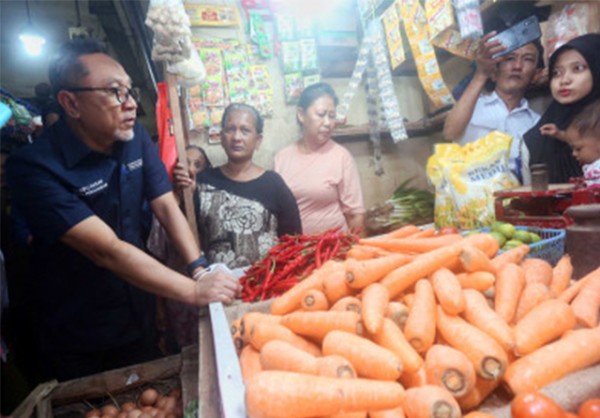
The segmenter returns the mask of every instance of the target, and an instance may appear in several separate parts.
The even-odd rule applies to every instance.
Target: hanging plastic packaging
[[[483,26],[478,0],[455,0],[455,10],[457,18],[457,22],[460,29],[460,34],[463,39],[469,38],[470,39],[480,38],[483,34]]]

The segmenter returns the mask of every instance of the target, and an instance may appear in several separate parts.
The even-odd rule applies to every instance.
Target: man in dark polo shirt
[[[208,274],[197,282],[162,265],[143,251],[142,216],[143,201],[148,201],[154,214],[166,230],[172,243],[187,262],[189,275],[199,277],[205,264],[191,231],[171,192],[171,186],[164,167],[143,128],[136,123],[136,94],[131,88],[131,80],[121,65],[106,54],[100,45],[90,39],[65,43],[50,65],[49,76],[56,97],[63,109],[64,117],[47,129],[40,139],[11,156],[7,164],[9,185],[15,205],[23,214],[33,233],[36,305],[40,320],[40,359],[49,377],[65,380],[151,359],[156,353],[154,335],[154,299],[149,292],[198,306],[214,301],[231,303],[241,287],[235,279],[220,272]]]

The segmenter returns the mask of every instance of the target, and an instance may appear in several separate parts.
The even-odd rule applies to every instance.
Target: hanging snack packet
[[[450,27],[454,24],[453,8],[452,10],[451,0],[425,0],[425,9],[430,35],[430,39],[433,39]]]
[[[301,63],[302,71],[307,72],[318,70],[319,67],[316,43],[314,39],[302,39],[300,42],[300,47]]]
[[[300,44],[299,42],[281,42],[281,60],[283,71],[286,74],[293,73],[301,71],[302,67],[302,60]]]
[[[284,79],[284,88],[285,92],[286,102],[288,104],[296,103],[299,98],[301,93],[303,89],[303,84],[302,75],[299,71],[298,73],[285,74]]]
[[[475,39],[480,38],[483,34],[483,26],[478,0],[455,0],[455,7],[458,25],[460,29],[461,38],[465,39],[470,38]]]
[[[272,56],[272,50],[262,14],[250,10],[249,17],[249,26],[250,38],[253,43],[258,46],[259,56],[264,59],[270,59]]]
[[[282,13],[278,14],[274,17],[278,40],[281,41],[291,41],[295,39],[295,35],[294,20],[292,16],[288,14]]]
[[[309,75],[305,75],[303,78],[303,87],[305,88],[313,84],[318,84],[321,80],[321,75],[319,74],[313,74]]]
[[[400,27],[400,16],[399,16],[396,3],[393,3],[385,12],[382,17],[390,63],[392,70],[394,70],[405,61],[405,52]]]

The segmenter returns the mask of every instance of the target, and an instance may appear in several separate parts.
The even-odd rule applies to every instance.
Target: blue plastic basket
[[[530,251],[526,258],[539,258],[547,261],[554,266],[564,254],[565,242],[566,233],[564,229],[552,229],[533,227],[516,226],[516,230],[526,230],[538,234],[541,238],[541,240],[535,243],[529,244],[530,248]],[[491,228],[481,228],[480,232],[489,232]],[[498,254],[502,253],[504,251],[500,250]]]

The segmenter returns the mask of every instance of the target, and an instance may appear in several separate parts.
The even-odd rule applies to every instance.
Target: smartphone
[[[506,48],[505,50],[492,56],[492,58],[500,57],[509,53],[541,37],[541,32],[539,22],[537,17],[533,15],[517,23],[506,30],[490,38],[489,41],[499,40]]]

